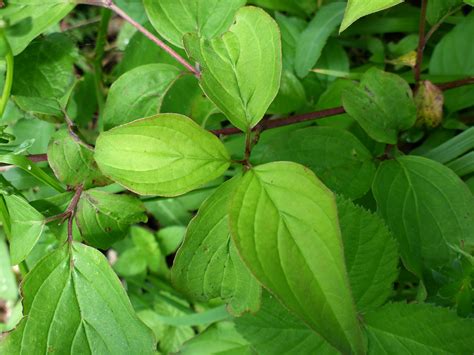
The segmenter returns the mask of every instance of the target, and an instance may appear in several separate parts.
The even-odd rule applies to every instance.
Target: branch
[[[419,29],[419,40],[418,44],[417,53],[416,63],[414,68],[414,72],[415,84],[416,86],[415,91],[417,89],[421,78],[421,69],[423,60],[424,48],[426,43],[425,36],[426,19],[427,7],[428,0],[422,0],[422,5],[420,18]]]
[[[474,83],[474,77],[471,77],[467,78],[450,82],[437,84],[438,88],[444,91],[468,85],[473,85]]]
[[[189,71],[195,75],[196,77],[200,77],[200,72],[175,51],[170,47],[150,32],[140,24],[129,16],[129,15],[120,8],[111,0],[83,0],[78,2],[85,4],[104,7],[110,9],[142,33],[149,39],[159,46],[181,64]]]
[[[284,126],[322,118],[329,117],[345,113],[345,109],[341,107],[334,108],[318,111],[305,114],[292,116],[273,120],[269,120],[262,122],[253,129],[253,131],[261,131],[265,130]],[[237,128],[232,127],[210,131],[218,136],[221,135],[225,136],[238,134],[243,132]]]

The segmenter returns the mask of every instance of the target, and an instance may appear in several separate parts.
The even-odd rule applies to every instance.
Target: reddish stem
[[[467,78],[450,82],[437,84],[438,88],[444,91],[468,85],[473,85],[474,83],[474,77],[469,77],[471,78]]]
[[[416,63],[414,69],[415,86],[416,84],[415,92],[418,87],[421,77],[421,69],[423,60],[424,48],[426,43],[425,38],[426,20],[427,6],[428,0],[422,0],[422,5],[420,18],[419,29],[419,40],[418,44],[417,53]]]

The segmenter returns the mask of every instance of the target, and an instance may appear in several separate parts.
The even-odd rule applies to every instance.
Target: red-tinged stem
[[[253,131],[270,129],[284,126],[303,122],[321,118],[333,116],[345,113],[345,109],[342,107],[333,108],[309,113],[305,114],[292,116],[273,120],[268,120],[261,123],[253,129]],[[210,131],[218,136],[221,135],[225,136],[238,134],[243,132],[237,128],[231,127],[232,128],[227,128]]]
[[[471,78],[467,78],[450,82],[437,84],[438,88],[444,91],[468,85],[474,85],[474,77],[469,77]]]
[[[428,0],[422,0],[422,5],[420,18],[419,29],[419,40],[418,44],[417,53],[416,63],[414,68],[414,72],[415,84],[416,86],[415,91],[417,89],[421,78],[421,70],[423,59],[424,49],[426,42],[425,38],[426,22],[426,17]]]
[[[170,47],[150,32],[144,27],[132,18],[125,12],[111,1],[105,1],[98,4],[101,6],[108,8],[133,26],[139,31],[169,54],[171,56],[181,64],[189,71],[199,78],[200,72]],[[91,2],[90,4],[95,4]]]

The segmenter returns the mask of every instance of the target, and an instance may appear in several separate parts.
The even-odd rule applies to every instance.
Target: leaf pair
[[[259,282],[273,293],[291,310],[340,350],[362,352],[364,347],[361,333],[357,320],[344,261],[342,244],[334,195],[307,169],[295,163],[278,162],[259,166],[250,170],[242,177],[236,177],[216,191],[203,206],[195,220],[191,223],[184,243],[178,254],[173,270],[173,279],[178,286],[196,299],[208,299],[215,297],[231,298],[231,307],[237,301],[246,299],[241,290],[243,283],[248,284],[252,278],[245,269],[239,266],[240,259],[235,256],[234,244],[246,265]],[[229,225],[232,238],[231,242],[229,235]]]
[[[200,84],[205,93],[227,117],[234,125],[243,131],[253,128],[263,117],[279,90],[282,69],[280,32],[274,20],[261,9],[250,7],[239,8],[246,3],[241,0],[223,1],[223,0],[179,2],[169,0],[157,2],[149,0],[144,3],[152,24],[161,35],[175,45],[186,48],[187,53],[198,62],[201,69]]]

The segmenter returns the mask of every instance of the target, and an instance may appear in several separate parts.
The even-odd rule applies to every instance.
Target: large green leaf
[[[311,127],[288,132],[281,132],[267,137],[263,135],[259,143],[252,152],[252,162],[265,163],[273,161],[293,161],[306,166],[313,170],[322,181],[332,190],[345,195],[350,198],[355,199],[361,197],[369,191],[376,170],[372,155],[358,139],[347,131],[341,129],[329,127]]]
[[[382,143],[396,144],[399,132],[410,128],[415,124],[416,118],[416,107],[412,95],[411,89],[407,82],[397,75],[384,72],[378,69],[374,68],[368,71],[364,74],[360,83],[359,87],[350,87],[345,90],[343,94],[343,104],[346,111],[361,125],[371,138]]]
[[[348,270],[352,293],[359,312],[364,312],[382,305],[393,292],[393,285],[398,275],[397,269],[399,260],[397,245],[391,234],[382,219],[347,200],[338,197],[337,203],[345,255],[346,265]]]
[[[74,70],[73,72],[75,57],[75,48],[71,39],[64,34],[55,33],[42,38],[38,39],[31,43],[25,51],[15,58],[15,63],[14,80],[12,90],[12,95],[27,97],[50,99],[60,99],[66,94],[73,84],[75,80]]]
[[[192,33],[185,36],[185,44],[187,52],[198,61],[202,69],[200,84],[206,94],[236,127],[244,131],[254,127],[263,117],[279,90],[282,67],[282,61],[280,33],[276,22],[262,9],[251,7],[245,7],[238,10],[233,26],[223,36],[209,40]]]
[[[77,223],[83,237],[89,244],[97,248],[106,249],[126,235],[130,225],[141,222],[146,222],[147,218],[144,207],[140,200],[132,196],[112,194],[97,190],[88,190],[82,196],[78,206],[76,218]]]
[[[412,156],[405,156],[394,160],[384,162],[379,168],[373,186],[373,192],[377,203],[378,209],[399,242],[401,255],[408,269],[421,276],[423,271],[423,267],[431,267],[442,266],[451,260],[455,254],[450,245],[459,246],[463,243],[474,244],[474,199],[467,187],[453,171],[434,161],[425,158]]]
[[[14,55],[17,55],[25,49],[32,40],[50,27],[58,22],[68,14],[75,6],[75,1],[67,0],[49,0],[46,2],[43,0],[9,0],[6,8],[0,10],[0,15],[9,21],[9,26],[6,31],[8,39]]]
[[[308,26],[301,34],[297,42],[295,62],[295,67],[297,75],[301,77],[306,77],[317,62],[321,55],[323,49],[329,37],[341,22],[343,15],[345,6],[345,2],[334,2],[320,8]]]
[[[175,114],[161,114],[155,116],[135,121],[115,128],[101,134],[97,140],[95,151],[95,158],[102,172],[116,182],[137,193],[144,195],[151,195],[174,196],[186,193],[222,175],[230,165],[230,158],[223,144],[212,134],[204,130],[187,117]]]
[[[349,0],[347,6],[341,26],[340,30],[341,32],[348,28],[350,25],[362,17],[366,16],[379,11],[384,10],[391,7],[400,4],[405,0],[369,0],[371,1],[363,0]]]
[[[427,304],[410,304],[394,303],[364,315],[369,344],[369,354],[388,354],[392,355],[405,354],[417,354],[421,355],[438,354],[449,354],[470,355],[474,347],[474,321],[470,319],[464,319],[457,317],[455,313],[447,309],[437,308]]]
[[[259,311],[254,314],[247,314],[235,320],[237,330],[251,345],[260,355],[288,354],[307,354],[330,355],[341,354],[328,343],[311,329],[303,322],[292,314],[271,295],[265,292],[262,299],[262,305]]]
[[[64,183],[71,186],[76,186],[80,184],[91,184],[98,185],[105,180],[98,168],[93,158],[93,150],[87,146],[73,138],[68,130],[64,128],[55,133],[48,147],[48,162],[50,166],[59,180]]]
[[[239,8],[245,5],[246,0],[193,0],[189,1],[163,0],[158,1],[154,0],[145,0],[144,3],[149,19],[155,28],[166,40],[179,47],[183,47],[183,36],[188,33],[195,33],[201,37],[208,38],[218,37],[228,29],[231,24],[235,14]]]
[[[0,343],[0,352],[6,354],[41,354],[50,352],[74,354],[84,353],[97,354],[153,354],[155,344],[151,332],[137,317],[119,280],[110,267],[106,258],[95,249],[79,244],[64,245],[41,260],[26,277],[22,286],[24,317],[19,326]]]
[[[307,323],[337,349],[343,352],[364,353],[364,346],[346,271],[341,238],[334,195],[321,183],[311,171],[298,164],[287,162],[277,162],[256,167],[245,174],[232,199],[230,211],[230,222],[232,237],[243,260],[258,280],[284,303],[291,310]]]
[[[118,78],[111,87],[108,96],[104,111],[103,121],[104,129],[107,130],[116,126],[134,121],[134,120],[158,114],[165,94],[180,74],[180,70],[174,66],[166,64],[150,64],[141,66],[129,71]]]
[[[207,301],[219,297],[229,302],[230,310],[237,315],[247,311],[254,311],[259,310],[261,287],[247,269],[241,260],[231,239],[228,224],[228,210],[229,198],[240,181],[239,177],[226,182],[213,193],[200,208],[197,215],[188,226],[184,242],[176,255],[172,271],[172,281],[177,288],[194,299],[201,301]]]
[[[44,217],[23,198],[16,195],[5,195],[4,197],[10,216],[11,229],[10,244],[10,252],[12,265],[18,264],[26,258],[33,248],[44,230],[45,224]]]

